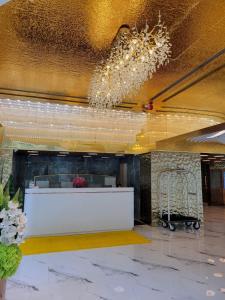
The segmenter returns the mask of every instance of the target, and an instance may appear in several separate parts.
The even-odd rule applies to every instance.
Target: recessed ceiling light
[[[29,150],[28,153],[38,153],[38,151],[36,150]]]
[[[201,160],[204,162],[210,162],[210,160]]]
[[[71,153],[68,152],[60,151],[59,154],[62,154],[67,155]]]
[[[213,162],[222,162],[220,160],[216,160]]]
[[[96,153],[88,153],[88,155],[95,156],[99,154]]]
[[[30,153],[29,156],[38,156],[40,154],[36,153]]]
[[[207,154],[200,154],[201,157],[207,157],[209,155]]]
[[[83,155],[84,158],[90,158],[92,156],[90,155]]]
[[[212,157],[207,158],[210,160],[215,160],[217,158]]]
[[[66,157],[66,154],[59,154],[56,156],[61,157]]]
[[[114,155],[120,157],[124,156],[124,154],[118,154],[120,153]]]
[[[207,139],[209,139],[217,137],[225,134],[225,130],[222,130],[212,135],[207,137]]]
[[[101,158],[106,159],[110,157],[106,157],[102,156]]]
[[[225,156],[223,155],[214,155],[214,157],[219,158],[221,157],[222,158]]]

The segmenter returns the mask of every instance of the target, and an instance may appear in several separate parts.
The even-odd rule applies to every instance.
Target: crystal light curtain
[[[56,139],[78,141],[85,141],[104,142],[109,141],[115,143],[122,143],[133,144],[136,140],[136,135],[140,132],[147,121],[147,116],[143,113],[138,113],[114,110],[102,111],[91,108],[87,108],[76,106],[25,101],[5,99],[0,99],[0,123],[4,126],[6,136],[13,138],[25,137],[39,139],[45,139],[52,140]]]

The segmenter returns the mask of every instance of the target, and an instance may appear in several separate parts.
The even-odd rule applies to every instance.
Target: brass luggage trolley
[[[172,231],[176,231],[176,225],[180,223],[185,225],[187,227],[193,226],[193,228],[197,230],[200,228],[199,205],[199,200],[197,186],[197,180],[195,174],[190,171],[180,168],[175,169],[165,169],[161,171],[158,177],[158,195],[160,210],[160,219],[161,223],[164,228],[168,228]]]

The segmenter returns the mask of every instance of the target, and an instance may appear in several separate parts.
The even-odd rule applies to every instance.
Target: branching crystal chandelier
[[[103,108],[111,108],[121,103],[125,96],[132,92],[133,93],[137,92],[143,83],[153,75],[159,67],[168,63],[171,52],[171,47],[169,35],[167,29],[161,21],[161,17],[159,13],[158,25],[157,23],[150,32],[147,23],[145,28],[139,32],[136,27],[131,29],[127,26],[122,26],[113,44],[109,57],[98,66],[95,71],[91,81],[88,98],[91,106],[102,109]]]

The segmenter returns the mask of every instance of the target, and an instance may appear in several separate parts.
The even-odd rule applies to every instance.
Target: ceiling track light
[[[225,135],[225,130],[222,130],[218,132],[207,137],[207,139],[210,139],[218,137],[222,135]]]

